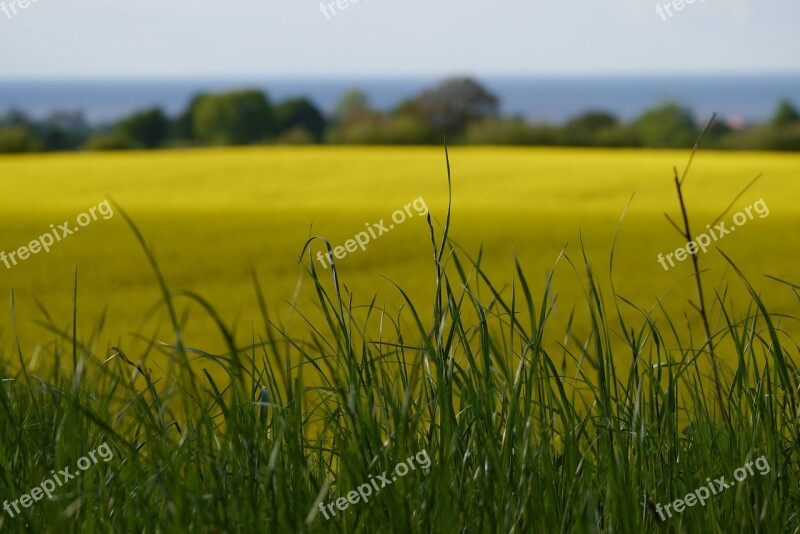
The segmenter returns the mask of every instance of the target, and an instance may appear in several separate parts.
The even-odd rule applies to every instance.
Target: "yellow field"
[[[421,196],[430,209],[439,238],[447,208],[447,182],[442,148],[278,148],[268,147],[104,154],[72,154],[0,158],[2,232],[0,248],[8,254],[67,220],[73,227],[77,216],[110,196],[139,224],[172,288],[194,291],[209,299],[244,344],[263,331],[250,274],[257,273],[274,317],[299,336],[305,332],[300,315],[290,313],[288,302],[295,298],[298,311],[316,317],[308,284],[295,296],[303,268],[298,259],[308,235],[324,236],[336,247],[365,229],[365,223],[389,222],[393,212]],[[569,258],[581,269],[579,230],[596,273],[607,284],[610,247],[615,228],[630,196],[636,193],[619,232],[613,272],[618,293],[648,309],[664,294],[667,310],[696,324],[696,315],[686,302],[694,295],[688,260],[666,273],[656,260],[657,253],[671,253],[683,243],[661,213],[679,217],[671,166],[683,166],[689,153],[669,151],[479,148],[455,148],[450,151],[453,174],[452,237],[472,255],[483,245],[485,264],[498,288],[511,283],[514,252],[518,255],[539,301],[546,276],[565,244]],[[55,337],[36,323],[45,319],[33,300],[38,297],[60,330],[70,329],[74,270],[78,268],[79,337],[88,341],[103,310],[108,310],[105,328],[94,344],[101,354],[107,344],[120,345],[134,355],[144,346],[135,336],[154,336],[169,343],[172,339],[162,313],[145,321],[148,310],[159,300],[159,291],[146,259],[119,212],[107,220],[99,219],[9,270],[0,262],[2,347],[7,358],[13,346],[9,292],[14,287],[18,330],[26,359]],[[771,211],[767,218],[756,217],[714,245],[729,254],[760,291],[773,311],[797,315],[797,299],[785,288],[761,275],[768,274],[797,283],[800,155],[700,152],[684,189],[696,235],[720,214],[741,188],[760,172],[765,177],[739,199],[725,220],[762,197]],[[337,262],[344,283],[355,295],[354,304],[368,303],[373,296],[395,314],[403,302],[387,278],[406,289],[422,311],[429,312],[435,275],[429,233],[423,218],[411,209],[415,216]],[[558,293],[556,325],[564,325],[572,309],[578,310],[577,327],[582,327],[585,275],[560,261],[553,290]],[[187,345],[214,351],[222,345],[200,308],[182,299],[180,308],[188,310]],[[711,270],[707,278],[709,297],[730,282],[732,295],[743,296],[742,287],[714,249],[701,257],[701,265]],[[796,333],[794,320],[781,326]],[[609,288],[603,287],[607,304],[611,303]]]

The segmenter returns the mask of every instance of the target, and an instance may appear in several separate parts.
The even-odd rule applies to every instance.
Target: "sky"
[[[590,0],[359,0],[336,0],[346,8],[322,6],[319,0],[34,0],[13,14],[9,0],[2,0],[11,18],[0,9],[0,79],[77,78],[218,78],[250,76],[313,77],[444,75],[463,73],[479,75],[533,75],[777,73],[800,73],[800,2],[793,0],[700,0],[666,11],[663,5],[682,0],[661,1],[662,16],[652,0],[616,0],[601,2]]]

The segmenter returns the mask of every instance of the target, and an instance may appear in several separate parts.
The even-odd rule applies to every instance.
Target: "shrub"
[[[296,126],[283,133],[275,139],[275,144],[292,145],[302,145],[315,144],[316,140],[314,136],[301,126]]]
[[[527,145],[534,144],[535,140],[535,134],[533,128],[522,119],[506,119],[493,118],[474,122],[469,125],[464,136],[464,142],[468,144],[479,145]]]
[[[31,128],[26,125],[15,125],[0,128],[0,153],[18,153],[33,152],[41,150],[41,143],[36,134]]]
[[[129,136],[119,131],[112,131],[91,136],[84,146],[86,150],[104,151],[123,150],[140,149],[144,147]]]
[[[197,139],[205,143],[215,145],[243,145],[265,140],[274,134],[274,120],[273,111],[265,93],[257,90],[245,90],[216,95],[203,95],[195,105],[192,128]]]

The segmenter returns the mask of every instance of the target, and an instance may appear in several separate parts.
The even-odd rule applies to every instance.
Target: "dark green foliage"
[[[800,151],[800,122],[795,122],[778,128],[774,127],[763,127],[761,134],[755,141],[755,146],[761,149],[781,151]]]
[[[11,135],[6,138],[5,145],[9,148],[21,145],[26,147],[24,151],[63,151],[79,149],[91,133],[91,128],[86,122],[81,112],[54,112],[42,121],[34,121],[21,112],[12,110],[0,117],[0,131],[5,126],[12,126],[19,127],[9,131]],[[18,148],[12,151],[19,151]],[[1,147],[0,152],[4,152]]]
[[[118,122],[114,127],[115,131],[119,133],[120,137],[131,139],[135,144],[150,149],[160,147],[166,141],[169,129],[169,120],[160,108],[152,108],[134,114],[129,117]]]
[[[91,150],[119,150],[142,149],[153,149],[163,146],[166,142],[170,129],[170,121],[160,108],[152,108],[134,114],[117,122],[110,130],[94,134],[85,144],[84,148]]]
[[[735,135],[735,130],[726,124],[721,122],[713,122],[709,128],[706,137],[706,143],[711,146],[721,146],[725,141],[727,139]]]
[[[333,114],[333,120],[337,122],[343,122],[353,117],[370,109],[368,99],[365,93],[359,90],[351,90],[344,95],[337,104]]]
[[[11,110],[0,118],[0,126],[21,126],[27,128],[25,137],[16,129],[5,144],[17,151],[21,145],[27,150],[72,150],[83,146],[93,149],[145,149],[163,147],[210,145],[242,145],[258,143],[303,144],[325,142],[333,144],[391,144],[396,145],[439,144],[444,136],[453,144],[490,145],[610,147],[690,148],[699,132],[699,125],[691,110],[675,102],[667,102],[645,111],[633,122],[621,122],[613,114],[600,110],[587,111],[560,125],[537,122],[521,117],[503,117],[499,115],[499,102],[496,96],[471,78],[452,78],[405,101],[389,112],[371,109],[365,93],[354,89],[344,95],[329,118],[307,98],[285,100],[273,108],[264,92],[255,89],[216,94],[196,94],[179,116],[172,120],[157,108],[142,111],[118,122],[112,132],[104,127],[91,128],[80,120],[62,120],[65,113],[42,121],[33,121],[22,112]],[[715,149],[800,151],[800,114],[790,101],[784,99],[766,124],[744,124],[733,118],[729,126],[722,122],[714,124],[707,137],[707,147]]]
[[[215,95],[202,95],[194,107],[192,127],[195,138],[201,142],[213,145],[244,145],[264,141],[273,136],[275,132],[274,113],[265,93],[258,90],[244,90]]]
[[[359,145],[382,144],[406,145],[425,144],[431,144],[436,142],[436,135],[432,129],[418,119],[412,116],[385,116],[373,111],[366,111],[355,115],[337,126],[328,137],[329,142],[340,144],[354,144]]]
[[[47,128],[39,134],[41,139],[42,147],[43,151],[70,151],[78,149],[86,142],[88,133],[59,128]]]
[[[42,146],[40,141],[34,130],[29,126],[22,124],[0,127],[0,153],[16,153],[33,152],[41,150]]]
[[[177,117],[172,126],[175,137],[180,140],[191,142],[196,140],[196,135],[194,129],[194,118],[198,105],[206,95],[202,93],[192,97],[186,109]]]
[[[471,121],[484,119],[496,116],[499,108],[499,102],[496,96],[492,94],[485,88],[470,78],[452,78],[431,89],[424,91],[416,97],[402,103],[396,110],[394,114],[400,116],[412,116],[430,128],[439,135],[457,136],[463,133]]]
[[[566,141],[569,145],[578,146],[599,146],[598,140],[604,135],[608,136],[610,132],[619,127],[619,122],[616,117],[609,113],[601,111],[589,111],[571,119],[564,126]]]
[[[277,132],[280,134],[296,128],[301,128],[310,134],[315,141],[321,141],[324,134],[326,126],[326,121],[323,115],[316,106],[307,99],[303,98],[284,100],[276,106],[274,112]]]
[[[310,133],[302,127],[297,126],[280,134],[275,140],[275,144],[290,145],[309,145],[318,143],[318,140]]]
[[[786,100],[782,100],[779,104],[771,120],[771,125],[780,128],[798,124],[800,121],[800,114],[790,101]]]
[[[534,127],[521,119],[511,119],[491,118],[485,120],[470,122],[463,139],[466,144],[485,145],[519,145],[544,144],[541,138],[537,138]]]
[[[96,151],[110,151],[127,150],[142,149],[144,147],[131,137],[118,130],[111,130],[106,132],[96,134],[88,139],[83,148]]]
[[[777,127],[769,124],[746,129],[746,130],[725,136],[719,142],[720,148],[744,150],[800,151],[800,122],[781,127]]]
[[[697,125],[697,121],[691,110],[673,102],[668,102],[660,106],[646,111],[636,120],[635,127],[641,146],[660,148],[686,148],[692,146],[700,131]]]

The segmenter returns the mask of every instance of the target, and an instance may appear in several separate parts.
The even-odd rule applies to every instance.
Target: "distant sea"
[[[503,113],[518,115],[536,121],[559,122],[589,109],[607,110],[626,120],[633,118],[643,110],[668,99],[675,100],[689,106],[701,119],[715,112],[724,117],[760,122],[771,115],[780,99],[787,98],[800,107],[800,74],[790,75],[632,77],[479,77],[475,78],[500,98]],[[361,89],[367,94],[373,107],[384,110],[391,108],[401,101],[438,82],[439,78],[362,79],[356,78],[326,79],[283,79],[277,79],[82,81],[56,80],[48,81],[0,80],[0,113],[10,108],[20,109],[39,119],[55,110],[83,110],[87,119],[93,123],[108,122],[145,107],[160,106],[172,115],[179,113],[194,94],[246,87],[264,88],[272,101],[299,96],[308,97],[326,112],[331,111],[344,93],[353,88]]]

